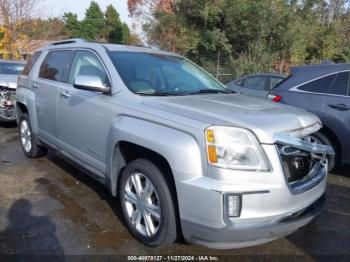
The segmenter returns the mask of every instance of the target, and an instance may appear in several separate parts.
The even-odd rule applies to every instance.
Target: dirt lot
[[[17,128],[13,125],[1,125],[0,130],[0,254],[48,254],[121,255],[270,255],[302,255],[306,258],[312,260],[321,255],[349,255],[341,258],[350,258],[350,168],[345,168],[337,173],[329,175],[328,182],[326,210],[316,219],[307,226],[288,237],[257,247],[226,251],[212,250],[186,244],[181,242],[162,249],[153,249],[143,246],[134,239],[125,227],[121,217],[117,199],[111,197],[105,188],[56,156],[52,152],[45,158],[34,160],[25,159],[18,142]]]

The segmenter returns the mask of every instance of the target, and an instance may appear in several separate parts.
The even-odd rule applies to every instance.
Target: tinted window
[[[310,82],[303,85],[298,88],[300,90],[317,93],[326,93],[328,88],[330,87],[335,77],[335,75],[329,75],[331,76],[323,77],[321,78]]]
[[[269,78],[262,76],[258,76],[256,77],[249,77],[244,80],[244,87],[251,89],[262,90],[266,90],[266,86],[267,80]]]
[[[276,87],[283,79],[284,78],[276,77],[271,77],[270,84],[270,89],[272,89]]]
[[[328,94],[341,95],[346,95],[348,94],[349,78],[349,72],[345,72],[337,74],[336,78],[331,87],[329,88],[328,93]]]
[[[69,78],[69,83],[72,84],[74,83],[75,79],[78,75],[81,76],[95,76],[99,77],[104,85],[105,86],[110,86],[109,80],[107,74],[97,56],[90,52],[84,51],[78,51],[75,56],[72,66],[71,72]]]
[[[40,56],[42,52],[40,51],[38,51],[34,53],[32,57],[27,63],[22,72],[22,75],[29,75],[30,72],[36,62]]]
[[[69,72],[74,53],[74,51],[54,51],[49,53],[41,66],[39,76],[46,79],[63,82],[67,83],[68,81]]]
[[[21,74],[22,71],[24,67],[24,64],[18,63],[0,62],[0,74],[13,75],[17,75]]]

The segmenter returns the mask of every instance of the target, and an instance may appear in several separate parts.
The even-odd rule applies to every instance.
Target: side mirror
[[[86,90],[91,91],[101,92],[105,94],[110,92],[110,87],[108,87],[104,86],[100,77],[96,76],[78,75],[75,79],[74,83],[74,87],[78,89]]]

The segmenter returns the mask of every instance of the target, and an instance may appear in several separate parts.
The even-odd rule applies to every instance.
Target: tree
[[[5,58],[15,59],[19,59],[21,53],[28,43],[29,39],[27,32],[27,21],[36,16],[38,6],[41,0],[0,0],[0,22],[2,34],[2,37],[0,41],[0,50],[3,54]]]
[[[253,1],[241,0],[128,0],[129,13],[136,18],[140,18],[149,44],[168,50],[182,53],[188,57],[209,68],[215,68],[220,63],[224,63],[234,76],[261,71],[270,71],[276,63],[280,65],[279,70],[285,70],[286,65],[321,61],[325,59],[332,59],[336,61],[343,61],[349,59],[350,49],[348,45],[350,38],[350,0],[257,0]]]
[[[105,14],[105,39],[106,39],[111,43],[121,44],[124,43],[123,34],[123,25],[121,21],[120,20],[119,15],[117,11],[112,5],[108,5]]]
[[[70,12],[66,13],[64,13],[63,19],[65,27],[64,31],[66,32],[64,33],[70,37],[83,37],[84,35],[83,26],[82,24],[78,19],[77,15]]]
[[[64,25],[64,33],[69,37],[80,37],[85,38],[88,40],[93,40],[106,41],[111,43],[120,44],[128,44],[133,41],[138,41],[139,39],[135,34],[131,40],[131,32],[127,24],[121,22],[119,14],[116,9],[112,5],[108,5],[104,13],[103,14],[100,8],[96,2],[92,1],[89,7],[86,11],[84,19],[81,21],[79,21],[77,15],[72,13],[65,13],[63,17]]]
[[[105,21],[103,12],[101,10],[99,5],[95,1],[91,1],[91,3],[85,13],[85,17],[83,21],[82,20],[82,25],[83,37],[84,37],[88,40],[98,40],[102,38],[103,36],[104,23]]]
[[[175,2],[175,0],[128,0],[127,3],[129,12],[132,17],[140,17],[147,20],[148,19],[152,19],[155,13],[159,11],[165,12],[168,13],[172,13],[173,11],[173,6]]]

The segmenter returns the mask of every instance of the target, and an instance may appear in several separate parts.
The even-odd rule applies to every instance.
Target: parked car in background
[[[349,80],[350,64],[325,64],[321,65],[304,66],[292,68],[292,74],[271,91],[269,98],[273,101],[294,106],[305,109],[319,116],[323,124],[323,128],[319,132],[312,135],[311,138],[314,142],[325,144],[332,145],[336,152],[336,156],[329,156],[329,168],[330,170],[344,163],[350,164],[350,93]]]
[[[150,246],[162,246],[172,243],[181,234],[189,242],[215,248],[234,248],[261,244],[289,234],[310,222],[322,209],[327,178],[327,163],[325,155],[333,152],[331,147],[324,145],[314,145],[306,139],[321,127],[320,120],[314,115],[304,110],[234,93],[192,62],[176,54],[148,48],[92,43],[73,39],[55,43],[37,51],[25,72],[18,78],[17,107],[20,142],[25,155],[31,159],[44,155],[47,148],[52,148],[71,161],[82,167],[87,173],[106,186],[113,195],[118,197],[125,220],[130,230],[139,241]]]
[[[17,80],[18,75],[20,75],[25,66],[25,62],[14,61],[6,60],[0,60],[0,122],[15,121],[16,119],[15,101]]]
[[[227,88],[238,93],[244,94],[256,97],[262,98],[266,98],[270,90],[274,88],[277,84],[284,80],[286,76],[279,74],[268,73],[262,74],[250,75],[231,81],[226,84]]]

